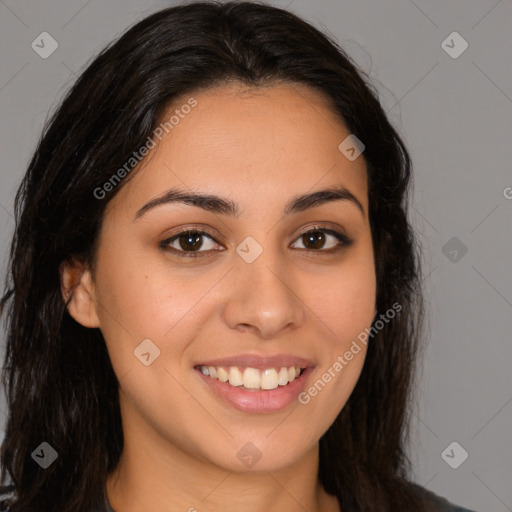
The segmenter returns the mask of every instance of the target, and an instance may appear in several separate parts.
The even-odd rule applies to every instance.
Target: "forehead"
[[[337,147],[350,134],[325,97],[316,90],[300,84],[278,84],[250,89],[238,84],[230,84],[192,93],[174,100],[160,120],[161,140],[154,136],[156,144],[128,182],[110,203],[112,209],[127,199],[131,209],[173,187],[232,197],[249,208],[264,197],[266,204],[283,203],[289,197],[309,191],[339,185],[345,186],[355,194],[363,204],[366,200],[366,166],[362,157],[350,162]]]

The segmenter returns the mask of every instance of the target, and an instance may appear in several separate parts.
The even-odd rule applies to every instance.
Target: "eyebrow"
[[[152,199],[138,210],[134,219],[135,220],[141,217],[150,210],[158,206],[171,203],[176,203],[185,204],[201,208],[210,212],[232,216],[236,218],[240,216],[241,212],[238,205],[230,199],[215,195],[198,193],[192,193],[177,189],[170,189],[162,195]],[[285,207],[283,212],[286,216],[296,213],[334,201],[347,201],[357,206],[364,216],[365,212],[363,207],[359,200],[345,187],[340,186],[325,189],[302,195],[296,196],[289,201]]]

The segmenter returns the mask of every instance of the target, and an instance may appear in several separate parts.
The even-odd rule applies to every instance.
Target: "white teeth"
[[[263,371],[261,377],[261,388],[266,390],[278,388],[278,375],[276,370],[272,368],[273,369],[268,369]]]
[[[278,381],[278,385],[283,386],[287,384],[289,380],[288,379],[289,376],[288,371],[286,367],[282,367],[280,371],[279,370]]]
[[[229,374],[229,383],[233,386],[239,386],[243,385],[243,377],[241,372],[240,371],[237,367],[230,367]]]
[[[224,368],[220,367],[218,368],[217,369],[217,378],[222,382],[227,382],[229,379],[229,375],[227,371]]]
[[[244,368],[243,372],[237,367],[231,367],[227,368],[208,366],[200,366],[201,372],[205,375],[223,382],[227,382],[234,387],[243,387],[247,389],[258,389],[269,390],[277,388],[279,386],[284,386],[298,378],[301,371],[300,367],[281,367],[279,371],[275,368],[270,368],[263,370],[256,369],[251,367]]]
[[[245,368],[243,375],[243,383],[244,387],[251,389],[256,389],[260,388],[261,381],[260,374],[258,370],[253,368]]]

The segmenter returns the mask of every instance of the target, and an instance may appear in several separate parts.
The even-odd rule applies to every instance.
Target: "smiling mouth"
[[[201,365],[194,368],[201,371],[204,375],[237,388],[241,389],[257,391],[271,390],[288,385],[301,375],[305,369],[298,366],[283,367],[277,368],[258,369],[250,367],[240,367],[236,366],[226,367],[207,366]]]

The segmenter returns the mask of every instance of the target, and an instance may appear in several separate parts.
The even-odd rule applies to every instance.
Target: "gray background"
[[[512,126],[512,47],[510,39],[512,4],[509,0],[414,1],[410,0],[290,0],[269,2],[280,7],[287,7],[333,35],[373,78],[388,114],[408,144],[416,169],[412,216],[424,249],[425,281],[430,324],[429,343],[423,363],[411,448],[417,482],[457,503],[479,511],[512,511],[512,388],[511,355],[512,306],[511,249],[512,178],[510,153]],[[50,1],[0,0],[0,114],[1,139],[0,234],[1,277],[5,275],[7,249],[13,229],[13,197],[47,117],[84,66],[100,49],[138,19],[174,3],[140,0],[100,2],[96,0]],[[45,30],[58,42],[58,48],[47,60],[40,57],[30,45]],[[470,45],[457,59],[449,56],[440,44],[456,30]],[[441,456],[453,463],[460,462],[462,450],[458,445],[443,452],[455,440],[470,456],[455,470]],[[452,52],[462,49],[460,41],[447,39]],[[0,421],[5,421],[5,402],[0,400]]]

